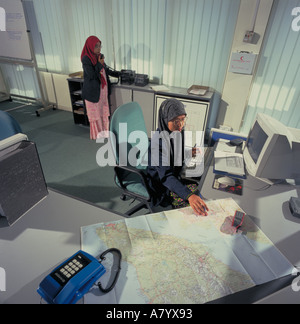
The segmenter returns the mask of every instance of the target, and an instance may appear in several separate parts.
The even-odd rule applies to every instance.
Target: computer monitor
[[[246,168],[249,174],[259,178],[275,180],[282,179],[300,179],[300,129],[290,128],[268,115],[259,113],[257,115],[251,130],[250,130],[244,150],[243,154]]]

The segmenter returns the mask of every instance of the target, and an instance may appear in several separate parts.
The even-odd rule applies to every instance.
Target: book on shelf
[[[84,102],[83,104],[83,100],[77,100],[74,104],[78,106],[82,106],[83,108]]]
[[[84,109],[82,106],[81,108],[75,109],[72,111],[77,114],[84,115],[85,113]]]

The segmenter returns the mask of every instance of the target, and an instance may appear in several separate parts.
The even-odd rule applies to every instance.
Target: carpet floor
[[[119,198],[122,192],[114,183],[114,168],[109,166],[101,167],[96,163],[96,154],[102,144],[89,139],[89,127],[74,124],[72,112],[51,109],[43,112],[37,117],[35,111],[40,107],[32,104],[5,101],[0,103],[0,110],[8,111],[20,124],[24,134],[26,134],[30,140],[36,143],[46,181],[48,187],[109,209],[119,213],[123,213],[137,204],[131,200],[123,201]],[[143,209],[134,215],[140,215],[148,213],[147,209]]]

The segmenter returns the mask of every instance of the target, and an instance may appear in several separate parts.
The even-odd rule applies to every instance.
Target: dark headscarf
[[[81,59],[82,61],[83,56],[88,56],[94,66],[97,64],[99,55],[96,55],[94,52],[95,47],[98,42],[102,43],[101,42],[96,36],[92,36],[88,37],[85,43],[83,50],[82,49]]]
[[[186,115],[186,111],[182,102],[175,99],[167,99],[160,106],[158,117],[158,129],[152,136],[148,154],[149,162],[147,172],[149,181],[149,185],[153,192],[151,195],[151,203],[155,206],[161,204],[166,207],[169,203],[169,189],[164,184],[165,180],[168,178],[172,179],[172,175],[179,180],[183,164],[184,156],[184,131],[180,132],[177,131],[171,132],[168,127],[168,122],[173,120],[180,115]],[[173,185],[176,180],[170,180]]]
[[[184,143],[184,129],[180,132],[171,132],[168,127],[168,122],[172,120],[181,115],[187,115],[184,106],[182,102],[176,99],[166,99],[161,105],[159,110],[158,123],[158,128],[160,133],[153,136],[153,141],[157,141],[157,138],[161,138],[162,142],[161,146],[161,150],[168,153],[162,155],[164,166],[171,162],[171,165],[182,165],[183,161]],[[159,161],[160,157],[154,155],[153,161]],[[178,156],[174,156],[174,152],[182,152]],[[170,162],[168,161],[170,153]],[[157,142],[153,147],[159,143]],[[153,151],[160,152],[159,150]]]
[[[162,131],[166,131],[170,132],[168,126],[168,122],[172,120],[181,115],[186,115],[186,112],[184,106],[182,102],[176,99],[167,99],[161,104],[159,112],[158,123],[158,128]]]

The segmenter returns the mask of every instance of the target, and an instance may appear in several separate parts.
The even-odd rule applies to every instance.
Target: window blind
[[[256,76],[254,81],[244,119],[244,123],[241,131],[247,133],[250,129],[257,113],[261,112],[272,116],[289,127],[300,128],[300,61],[299,57],[300,49],[300,32],[297,32],[292,29],[292,22],[295,17],[291,15],[293,8],[300,7],[300,0],[288,0],[290,1],[275,0],[273,6],[269,23],[267,29]]]
[[[101,39],[103,46],[102,51],[105,55],[107,64],[117,69],[131,69],[142,74],[148,74],[152,80],[172,86],[178,86],[187,87],[193,84],[200,84],[210,86],[221,92],[224,80],[237,17],[239,9],[240,0],[92,0],[33,0],[37,19],[44,46],[47,69],[51,72],[71,73],[82,69],[80,59],[81,50],[87,37],[91,35],[96,35]]]
[[[235,27],[240,4],[240,0],[83,0],[24,0],[24,4],[33,5],[34,10],[30,10],[30,15],[36,15],[28,19],[36,19],[43,50],[36,53],[39,69],[55,73],[69,74],[82,70],[80,57],[86,38],[91,35],[96,35],[102,42],[106,63],[117,70],[130,69],[142,74],[148,74],[151,80],[171,86],[188,87],[194,84],[199,84],[209,86],[221,93],[225,77]],[[33,86],[27,92],[38,98],[34,73],[17,73],[12,70],[3,68],[6,78],[14,88],[15,92],[23,92],[23,83],[26,87]]]

